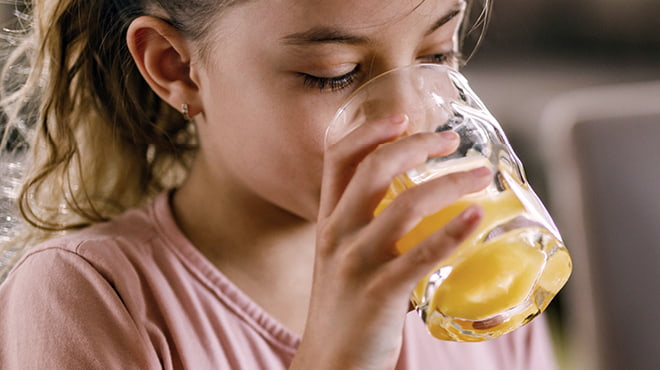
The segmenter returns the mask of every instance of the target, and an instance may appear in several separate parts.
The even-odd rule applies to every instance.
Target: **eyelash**
[[[360,71],[360,67],[358,64],[353,70],[343,75],[332,77],[319,77],[303,73],[303,82],[305,87],[318,89],[322,92],[328,91],[333,92],[341,90],[351,85],[355,80],[357,75]],[[440,54],[434,54],[421,58],[426,63],[445,64],[452,65],[456,64],[460,59],[459,52],[451,52]]]
[[[311,75],[307,74],[303,74],[304,82],[304,86],[311,88],[315,88],[323,92],[327,90],[334,92],[334,91],[338,91],[351,85],[354,81],[356,76],[359,71],[359,64],[351,71],[343,75],[334,77],[318,77]]]
[[[421,58],[429,63],[442,64],[453,65],[457,65],[461,60],[461,54],[456,51],[453,51],[445,53],[439,54],[434,54],[427,56]]]

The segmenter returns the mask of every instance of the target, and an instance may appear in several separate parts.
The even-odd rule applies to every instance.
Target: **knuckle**
[[[465,194],[473,191],[469,178],[465,173],[461,172],[457,172],[446,175],[443,180],[446,193],[449,196],[455,197],[457,198]]]
[[[358,164],[357,168],[357,172],[365,174],[373,178],[381,178],[387,176],[389,176],[388,172],[389,166],[385,158],[383,158],[382,151],[377,150],[371,155],[366,158]]]
[[[413,252],[411,256],[411,263],[419,265],[426,265],[432,263],[436,261],[438,257],[438,255],[434,249],[427,244],[422,244],[417,248],[409,252]]]
[[[352,280],[358,277],[365,276],[365,273],[370,270],[370,262],[366,254],[356,243],[350,243],[340,249],[335,256],[335,262],[337,263],[338,271],[338,276],[342,276],[348,280]]]
[[[447,174],[446,180],[449,185],[456,188],[462,188],[466,183],[467,179],[464,172],[456,172],[448,175]]]
[[[388,299],[388,295],[390,295],[392,291],[392,285],[393,283],[391,279],[379,278],[381,279],[372,279],[364,284],[364,288],[365,296],[372,300],[380,301]]]
[[[412,188],[407,190],[402,194],[397,197],[390,205],[398,216],[403,219],[418,218],[416,217],[420,216],[422,206],[421,202],[415,201],[416,189]]]
[[[354,245],[349,245],[341,251],[339,259],[342,261],[342,265],[345,266],[345,271],[349,271],[353,272],[361,269],[361,266],[365,266],[365,257],[360,248]]]
[[[457,244],[461,242],[464,236],[464,225],[462,221],[454,219],[448,223],[442,230],[442,237],[450,243],[453,244]]]
[[[425,152],[436,151],[441,144],[437,141],[437,136],[433,133],[423,132],[425,133],[417,133],[410,136],[412,143],[415,147],[424,148]]]
[[[322,256],[326,256],[330,254],[335,250],[338,243],[338,226],[334,223],[330,221],[324,221],[318,228],[316,240],[316,245],[317,253]]]
[[[408,150],[408,152],[412,154],[416,154],[416,157],[422,157],[425,159],[431,151],[435,151],[438,145],[432,138],[431,134],[427,133],[417,133],[410,136],[408,144],[413,150]]]
[[[429,133],[423,132],[420,132],[409,135],[409,140],[417,142],[415,143],[417,144],[424,143],[429,141],[431,136]]]

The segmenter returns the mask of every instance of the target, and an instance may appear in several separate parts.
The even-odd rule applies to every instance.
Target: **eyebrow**
[[[369,38],[365,36],[354,35],[338,28],[327,26],[317,26],[303,32],[290,34],[282,38],[284,43],[292,45],[302,45],[311,44],[330,43],[353,44],[365,44],[370,42]]]
[[[294,45],[304,45],[328,43],[351,44],[349,45],[366,44],[370,42],[369,38],[365,36],[352,34],[346,31],[336,27],[326,26],[316,26],[305,31],[297,33],[293,33],[283,37],[282,40],[285,44]],[[441,27],[449,22],[462,12],[463,6],[452,9],[452,10],[438,19],[424,35],[428,35],[434,32]]]
[[[463,8],[462,7],[460,8],[456,8],[451,11],[447,14],[443,16],[434,23],[432,27],[428,30],[426,34],[427,36],[431,34],[441,27],[448,23],[458,15],[462,12]]]

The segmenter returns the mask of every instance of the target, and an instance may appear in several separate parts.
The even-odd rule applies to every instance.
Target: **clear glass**
[[[363,123],[392,114],[406,113],[410,120],[407,133],[453,130],[461,137],[459,148],[448,156],[428,159],[426,163],[396,178],[375,212],[376,216],[403,191],[420,183],[452,172],[487,166],[494,172],[492,182],[485,190],[467,195],[455,203],[424,219],[398,242],[397,247],[403,253],[440,228],[472,203],[478,203],[485,209],[485,217],[476,231],[447,258],[440,263],[421,280],[412,294],[412,301],[431,334],[440,339],[454,341],[482,341],[500,336],[524,325],[545,310],[552,299],[565,284],[572,271],[571,258],[552,219],[526,180],[521,163],[510,146],[500,125],[470,88],[464,76],[449,67],[432,64],[416,64],[384,73],[361,86],[338,111],[326,133],[326,146],[334,143]]]

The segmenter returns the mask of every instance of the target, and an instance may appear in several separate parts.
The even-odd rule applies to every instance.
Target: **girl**
[[[8,115],[23,113],[36,100],[39,106],[30,171],[18,201],[26,222],[43,231],[84,230],[52,238],[26,253],[0,288],[0,367],[10,369],[423,369],[548,369],[554,367],[547,332],[540,320],[497,340],[476,344],[440,342],[427,334],[419,318],[408,314],[408,297],[416,282],[475,228],[483,212],[475,205],[409,252],[399,256],[393,244],[421,218],[486,185],[491,172],[485,169],[456,173],[407,191],[375,219],[372,213],[394,177],[432,156],[448,155],[458,146],[456,134],[421,134],[399,138],[408,123],[406,115],[394,115],[363,126],[332,147],[324,148],[323,137],[327,123],[346,96],[370,77],[396,67],[421,62],[457,64],[460,29],[464,29],[466,2],[459,0],[348,1],[344,0],[184,0],[41,0],[33,3],[32,47],[22,54],[32,59],[32,69],[24,88],[8,98]]]

